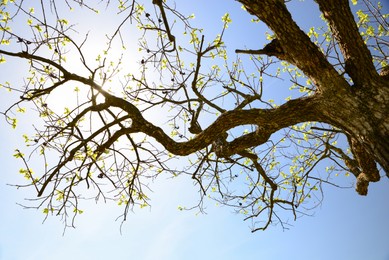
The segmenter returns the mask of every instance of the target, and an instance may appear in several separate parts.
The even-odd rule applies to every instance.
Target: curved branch
[[[273,133],[283,128],[303,122],[310,121],[322,121],[323,119],[317,112],[317,107],[320,100],[316,95],[311,97],[298,99],[289,101],[283,105],[272,109],[262,109],[234,110],[225,112],[206,129],[192,139],[186,142],[176,142],[167,135],[160,127],[156,126],[144,119],[137,109],[133,105],[122,99],[116,98],[112,105],[121,108],[126,111],[133,120],[132,128],[128,129],[132,132],[142,132],[154,138],[170,152],[173,154],[183,156],[191,154],[211,144],[223,133],[239,125],[257,125],[262,129],[266,129],[266,134]],[[251,147],[251,140],[245,138],[247,147]],[[134,109],[139,112],[136,115]],[[241,142],[238,147],[242,147]]]

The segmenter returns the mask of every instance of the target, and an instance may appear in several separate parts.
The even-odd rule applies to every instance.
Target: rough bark
[[[344,77],[338,74],[317,47],[311,42],[309,38],[298,26],[293,20],[282,0],[262,0],[250,1],[242,0],[240,1],[250,13],[256,16],[268,25],[273,31],[285,54],[279,58],[293,63],[316,83],[318,90],[316,94],[318,102],[317,115],[317,120],[331,124],[343,130],[355,140],[351,146],[358,146],[358,149],[353,149],[353,153],[360,167],[366,175],[359,178],[369,182],[378,180],[378,173],[375,162],[379,162],[389,177],[389,116],[389,82],[384,76],[379,76],[374,67],[371,54],[359,33],[347,0],[317,0],[320,9],[329,23],[332,32],[340,46],[346,65],[346,71],[352,79],[355,84],[349,84]],[[358,190],[365,190],[363,187]]]

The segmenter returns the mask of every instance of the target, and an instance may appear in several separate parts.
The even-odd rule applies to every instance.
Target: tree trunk
[[[363,88],[351,86],[351,91],[349,95],[342,95],[342,98],[332,105],[327,106],[327,110],[323,109],[325,115],[330,123],[342,129],[347,133],[358,141],[372,158],[381,165],[389,178],[389,82],[381,77],[371,79],[371,85]]]
[[[315,94],[319,100],[317,121],[328,123],[345,131],[352,141],[350,145],[355,159],[358,163],[359,173],[367,174],[367,181],[377,181],[378,171],[375,163],[378,162],[389,177],[389,81],[387,75],[379,75],[375,69],[369,49],[360,35],[349,6],[349,1],[343,0],[316,0],[322,13],[326,19],[342,53],[345,65],[345,73],[352,78],[354,84],[349,84],[345,77],[337,72],[319,49],[299,27],[292,18],[284,1],[274,0],[239,0],[246,8],[248,12],[256,16],[269,26],[276,36],[279,52],[283,55],[274,55],[297,66],[307,76],[315,83],[317,90]]]

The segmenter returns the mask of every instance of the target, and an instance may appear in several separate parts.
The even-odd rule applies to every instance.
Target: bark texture
[[[375,69],[370,51],[364,42],[359,32],[347,0],[317,0],[320,9],[330,26],[331,31],[339,45],[345,62],[346,73],[351,77],[353,84],[349,84],[343,76],[338,73],[324,56],[319,49],[299,27],[293,20],[283,1],[279,0],[258,0],[252,1],[240,0],[247,10],[267,24],[273,31],[285,54],[278,57],[294,64],[314,81],[319,91],[315,94],[317,103],[315,115],[317,121],[321,121],[335,126],[345,131],[351,138],[350,145],[359,170],[358,175],[357,191],[361,194],[367,194],[367,182],[380,180],[376,164],[378,162],[389,177],[389,83],[383,72],[381,77]]]

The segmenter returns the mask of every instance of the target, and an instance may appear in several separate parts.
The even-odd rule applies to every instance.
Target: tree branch
[[[162,129],[144,120],[143,122],[134,122],[140,131],[154,138],[166,148],[171,153],[182,156],[191,154],[211,144],[220,134],[240,125],[256,125],[261,128],[266,129],[266,133],[272,133],[289,126],[303,122],[310,121],[320,121],[320,116],[316,113],[317,103],[318,101],[316,97],[308,97],[289,101],[279,107],[272,109],[262,109],[236,110],[228,111],[219,116],[210,126],[190,140],[186,142],[176,142],[164,133]],[[248,142],[246,147],[251,147],[250,142]]]
[[[346,71],[350,76],[355,84],[355,85],[363,87],[366,83],[370,82],[372,78],[376,78],[378,75],[374,67],[371,54],[363,40],[360,34],[349,5],[349,0],[316,0],[324,16],[329,23],[331,31],[338,42],[344,58]]]
[[[320,91],[324,91],[327,89],[334,87],[329,84],[321,84],[319,83],[331,81],[339,76],[336,71],[326,59],[324,55],[314,43],[310,39],[305,32],[301,30],[292,17],[286,6],[282,0],[240,0],[238,1],[244,5],[248,12],[256,16],[268,26],[274,33],[282,49],[286,56],[285,59],[295,65],[314,81]],[[339,92],[339,86],[336,87]]]

